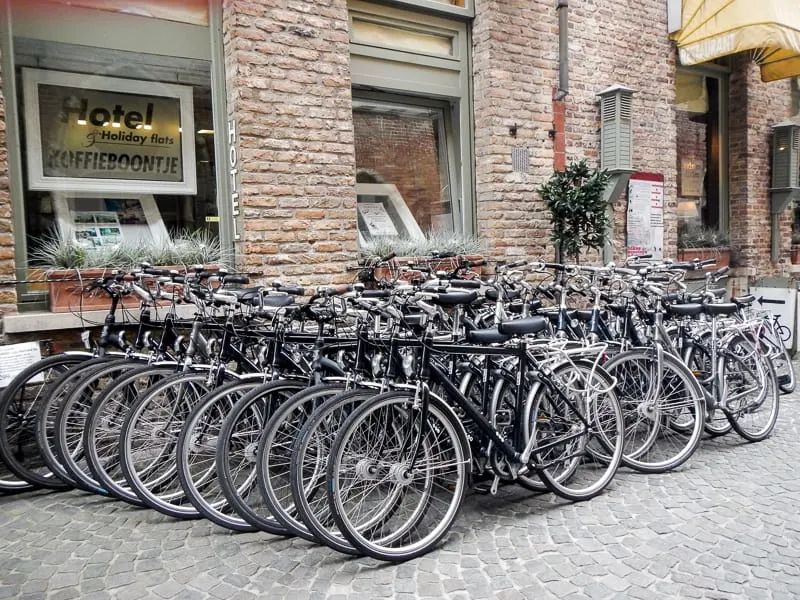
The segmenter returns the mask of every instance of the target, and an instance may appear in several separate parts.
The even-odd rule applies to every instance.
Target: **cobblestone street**
[[[217,598],[229,600],[249,598],[403,598],[424,597],[456,599],[514,598],[800,598],[800,482],[796,465],[800,450],[800,434],[797,416],[798,394],[782,398],[781,414],[774,436],[759,444],[745,444],[733,434],[718,440],[705,440],[692,461],[676,473],[645,476],[622,470],[607,493],[587,503],[573,505],[512,487],[502,488],[496,497],[471,494],[444,546],[427,556],[398,566],[348,557],[297,539],[282,539],[260,534],[232,534],[204,521],[177,522],[155,512],[80,493],[34,493],[0,498],[0,598],[62,599]]]

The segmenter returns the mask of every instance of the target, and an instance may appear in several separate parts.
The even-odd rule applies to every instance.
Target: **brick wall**
[[[0,279],[9,280],[15,279],[14,256],[14,244],[8,174],[8,147],[6,134],[5,101],[1,84],[0,87]],[[0,286],[0,315],[10,312],[16,312],[16,293],[14,288],[9,286]],[[0,85],[2,82],[2,73],[0,73]]]
[[[555,3],[549,0],[477,1],[474,30],[474,66],[478,219],[480,235],[486,238],[492,254],[498,258],[552,256],[549,216],[534,190],[553,173],[553,142],[547,134],[554,122],[552,91],[557,82],[558,54],[558,30]],[[570,93],[565,100],[566,155],[568,160],[585,157],[598,166],[599,134],[599,112],[596,93],[617,82],[634,90],[634,169],[665,175],[665,245],[674,252],[676,241],[676,193],[674,89],[674,53],[666,34],[666,4],[661,0],[589,0],[569,6]],[[625,197],[615,204],[615,256],[620,259],[624,250]],[[518,145],[531,147],[531,168],[528,174],[512,173],[511,150]],[[508,127],[516,122],[520,125],[516,139],[508,134]]]
[[[741,262],[741,275],[757,276],[788,275],[788,255],[791,245],[791,210],[784,211],[780,218],[781,253],[784,257],[778,265],[772,264],[770,258],[770,232],[769,193],[771,170],[770,159],[771,125],[787,119],[791,111],[791,90],[789,80],[767,83],[761,82],[759,67],[744,53],[734,57],[730,85],[730,180],[731,242]]]
[[[229,118],[237,120],[242,236],[236,252],[242,269],[262,271],[267,279],[281,275],[308,284],[344,281],[351,277],[345,271],[346,265],[353,263],[356,248],[355,177],[346,0],[267,0],[251,1],[225,0],[223,25]]]

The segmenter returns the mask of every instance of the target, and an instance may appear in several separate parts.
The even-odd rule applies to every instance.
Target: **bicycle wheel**
[[[680,360],[670,354],[662,354],[660,365],[654,351],[647,349],[634,349],[615,356],[603,365],[609,374],[617,379],[616,393],[621,405],[625,422],[623,464],[641,472],[650,473],[660,473],[675,469],[686,462],[698,447],[702,436],[705,420],[705,399],[694,376]]]
[[[109,362],[82,373],[80,381],[74,385],[62,403],[54,422],[56,454],[59,462],[69,474],[72,479],[77,482],[81,488],[102,495],[110,494],[92,474],[85,457],[83,441],[88,414],[95,399],[103,389],[112,383],[114,379],[131,369],[142,365],[141,361],[129,358]]]
[[[142,502],[128,484],[122,471],[120,459],[119,440],[123,424],[130,408],[141,394],[162,379],[175,374],[177,365],[151,366],[147,365],[139,367],[127,372],[104,389],[94,402],[86,419],[83,444],[86,459],[91,472],[102,487],[115,497],[137,506],[143,506]]]
[[[253,390],[238,401],[224,421],[220,430],[216,461],[218,477],[224,496],[239,516],[259,530],[278,535],[289,535],[288,530],[280,524],[268,510],[256,482],[256,464],[258,445],[264,426],[278,406],[307,385],[303,381],[277,381],[265,384]]]
[[[435,547],[447,533],[455,520],[462,503],[469,475],[470,457],[466,435],[454,412],[442,401],[430,395],[427,411],[416,407],[415,393],[406,391],[392,391],[377,396],[359,406],[344,424],[332,447],[327,467],[329,505],[338,528],[357,549],[367,555],[381,560],[399,562],[421,556]]]
[[[178,374],[164,379],[145,392],[130,409],[122,428],[119,442],[121,467],[128,484],[144,504],[169,516],[186,519],[200,518],[200,514],[186,497],[178,479],[175,451],[178,437],[187,417],[200,400],[212,387],[208,372],[191,372]]]
[[[45,358],[25,369],[12,379],[0,396],[0,460],[17,479],[16,483],[8,474],[4,476],[5,486],[17,490],[45,487],[53,489],[70,489],[71,485],[56,477],[45,461],[36,439],[36,417],[39,407],[48,397],[56,381],[65,373],[90,359],[92,355],[84,354],[63,354]]]
[[[566,363],[553,370],[551,376],[543,380],[528,406],[532,408],[525,421],[531,424],[531,436],[534,444],[533,457],[538,474],[551,491],[564,498],[573,501],[587,500],[601,493],[611,482],[621,461],[623,453],[624,418],[619,401],[609,382],[612,381],[601,367],[592,368]]]
[[[202,398],[187,418],[179,436],[176,449],[178,476],[184,492],[191,503],[202,515],[220,526],[236,531],[256,531],[254,527],[235,513],[221,490],[216,465],[217,445],[222,424],[233,408],[236,402],[255,387],[263,383],[263,376],[257,380],[246,381],[233,381],[214,390]]]
[[[720,361],[724,384],[721,397],[722,407],[732,426],[740,436],[752,442],[763,440],[770,435],[777,421],[780,397],[775,370],[769,357],[762,353],[749,341],[742,337],[737,337],[731,341]]]
[[[301,390],[278,407],[267,422],[259,441],[256,465],[256,479],[267,507],[271,514],[291,533],[309,541],[319,541],[308,529],[297,514],[292,495],[290,478],[291,450],[303,426],[317,407],[321,405],[324,401],[345,391],[344,383],[324,383]]]
[[[293,501],[299,518],[317,540],[338,551],[349,554],[360,554],[353,546],[339,531],[330,511],[326,495],[327,477],[327,465],[331,447],[342,425],[354,410],[360,404],[376,395],[376,389],[355,389],[337,395],[327,400],[316,409],[299,433],[291,450],[291,463],[289,469],[290,481]]]
[[[712,359],[710,347],[711,337],[709,333],[689,347],[684,357],[684,362],[693,374],[698,382],[706,389],[708,393],[713,395],[714,389]],[[704,431],[713,438],[728,434],[732,429],[730,422],[722,410],[715,407],[707,410],[704,426]]]

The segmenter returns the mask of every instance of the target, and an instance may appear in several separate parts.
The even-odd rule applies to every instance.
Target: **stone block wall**
[[[237,122],[238,142],[241,241],[236,250],[241,269],[262,272],[266,278],[282,276],[307,284],[342,282],[353,278],[344,269],[354,262],[356,247],[355,178],[347,6],[345,0],[225,0],[223,26],[229,117]]]

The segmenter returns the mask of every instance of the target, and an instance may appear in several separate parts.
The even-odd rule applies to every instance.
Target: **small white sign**
[[[16,344],[0,346],[0,388],[4,388],[8,386],[12,379],[27,367],[41,360],[41,352],[38,342],[28,342]],[[44,374],[40,374],[29,381],[32,383],[42,383]]]
[[[366,225],[371,236],[397,236],[398,232],[390,216],[382,203],[358,203],[358,209]]]

